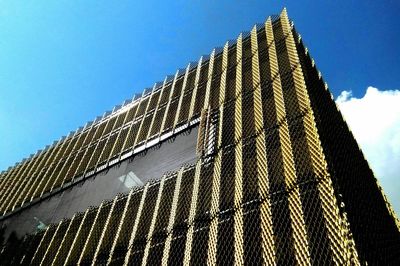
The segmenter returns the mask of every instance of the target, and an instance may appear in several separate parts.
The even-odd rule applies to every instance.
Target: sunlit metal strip
[[[104,139],[100,138],[102,137],[102,132],[100,135],[99,139],[95,140],[91,140],[93,141],[87,146],[89,150],[89,146],[90,147],[92,142],[95,142],[95,147],[94,151],[91,155],[88,161],[88,163],[83,173],[85,173],[82,175],[86,175],[90,170],[96,171],[98,161],[100,158],[100,157],[102,150],[101,150],[100,154],[97,159],[94,156],[96,155],[96,151],[98,151],[101,143],[102,144],[104,140]],[[106,126],[104,127],[103,128],[100,124],[97,129],[95,135],[96,136],[98,131],[101,130],[103,132],[109,121],[107,121],[102,123],[106,123]],[[54,186],[55,183],[56,185],[57,180],[53,183],[52,189]],[[104,146],[100,149],[104,149],[105,144]]]
[[[96,122],[96,130],[93,136],[88,145],[90,145],[97,142],[103,138],[103,135],[107,126],[108,121],[107,117],[108,112],[106,112],[101,116],[97,118],[99,118]]]
[[[202,160],[198,160],[196,166],[194,180],[193,189],[190,208],[189,215],[187,221],[189,227],[187,231],[184,255],[183,265],[189,265],[191,256],[192,245],[194,229],[194,225],[193,222],[195,217],[196,211],[196,207],[199,188],[199,183]]]
[[[47,191],[46,190],[51,188],[52,182],[53,173],[56,168],[58,164],[62,159],[71,141],[67,141],[67,139],[65,139],[61,141],[60,147],[56,154],[54,156],[53,160],[48,164],[49,166],[44,174],[42,178],[43,180],[43,177],[47,177],[45,182],[46,182],[43,188],[43,191]],[[51,166],[55,165],[54,166],[54,167]],[[65,150],[64,148],[65,146]]]
[[[24,171],[32,160],[25,160],[25,161],[21,163],[19,167],[15,167],[16,169],[15,173],[9,178],[11,182],[10,183],[5,191],[2,191],[1,196],[0,203],[0,209],[2,213],[8,212],[7,211],[9,207],[9,203],[11,203],[11,198],[12,200],[15,196],[14,190],[18,189],[19,181],[23,179],[23,177],[20,172],[24,172]]]
[[[39,183],[33,193],[31,199],[32,200],[37,197],[38,197],[42,196],[43,192],[42,192],[45,188],[45,186],[50,176],[48,175],[46,175],[50,167],[47,167],[51,165],[51,158],[53,157],[54,153],[55,150],[53,150],[51,154],[47,157],[45,164],[40,167],[41,168],[39,174],[38,172],[38,177],[41,179]]]
[[[146,141],[147,142],[151,136],[151,132],[153,131],[154,123],[156,120],[156,116],[158,115],[158,111],[160,107],[160,104],[162,99],[163,93],[164,93],[168,78],[166,77],[163,82],[162,89],[161,87],[160,93],[160,97],[159,95],[158,101],[154,110],[154,114],[150,125],[149,128],[147,136],[145,137]]]
[[[184,79],[182,87],[181,96],[180,94],[179,101],[177,111],[175,115],[175,117],[173,125],[173,128],[174,130],[178,122],[181,110],[181,109],[183,98],[187,89],[191,89],[192,88],[187,88],[187,81],[189,74],[189,72],[191,68],[191,63],[189,63],[187,67],[184,75]]]
[[[99,216],[101,212],[104,207],[105,202],[103,200],[97,210],[95,218],[91,226],[91,228],[87,237],[86,238],[85,243],[82,249],[81,254],[78,261],[78,264],[81,264],[83,259],[84,254],[85,255],[87,247],[88,247],[88,243],[90,240],[93,233],[94,229],[97,225],[97,221]]]
[[[39,188],[44,184],[47,179],[44,178],[44,169],[51,164],[49,164],[49,158],[50,160],[52,153],[57,149],[52,149],[54,150],[48,152],[48,155],[44,155],[44,157],[40,164],[37,167],[34,172],[30,175],[35,178],[30,186],[30,188],[23,201],[24,202],[27,200],[32,201],[38,193],[39,192]]]
[[[56,169],[50,166],[56,162],[57,161],[55,161],[59,153],[61,152],[62,148],[61,146],[59,150],[56,155],[54,155],[47,165],[49,165],[49,166],[47,170],[43,176],[43,178],[46,178],[47,180],[45,186],[44,184],[42,191],[41,189],[40,198],[45,192],[50,191],[51,191],[51,188],[49,187],[50,181],[50,176],[51,172],[49,171]],[[81,133],[77,142],[74,146],[73,149],[77,147],[77,144],[82,137],[83,136],[82,133]],[[87,129],[87,127],[83,129],[82,132]],[[92,128],[93,124],[88,127]],[[85,135],[85,139],[86,137],[88,135]],[[80,146],[79,148],[81,148]]]
[[[84,139],[85,137],[82,133],[86,128],[79,130],[75,131],[74,135],[71,139],[70,144],[65,151],[63,155],[63,157],[66,160],[71,157],[76,155],[78,153],[74,151],[80,150],[81,147],[79,147],[80,140]],[[69,171],[64,172],[67,174],[68,172]],[[69,165],[69,166],[70,167],[72,164]],[[62,160],[62,158],[59,159]],[[68,167],[67,169],[69,169]]]
[[[116,204],[119,199],[119,195],[117,195],[114,199],[109,213],[100,237],[98,242],[97,247],[94,253],[92,264],[93,265],[95,265],[96,261],[96,259],[100,251],[101,246],[104,239],[105,233],[107,229]]]
[[[9,168],[1,173],[0,186],[0,193],[2,192],[4,188],[3,186],[5,185],[6,181],[8,181],[8,176],[9,176],[11,172],[15,170],[15,167],[9,167]]]
[[[192,118],[194,110],[196,97],[197,97],[198,84],[199,82],[201,70],[203,62],[203,57],[204,56],[200,57],[196,71],[195,82],[191,100],[188,117],[189,122]]]
[[[74,258],[75,254],[73,254],[74,250],[76,253],[76,250],[79,246],[79,238],[81,237],[82,231],[87,229],[88,223],[86,220],[90,221],[91,219],[89,215],[92,215],[91,211],[92,212],[96,211],[96,215],[98,213],[97,212],[100,208],[89,207],[86,211],[84,215],[81,223],[79,226],[78,230],[75,235],[74,240],[71,245],[70,249],[66,258],[65,259],[64,265],[69,265],[74,262],[70,261],[75,259]],[[90,231],[93,228],[94,222],[92,222]],[[79,258],[80,257],[76,258],[79,259]]]
[[[66,237],[70,236],[69,234],[72,227],[73,225],[74,227],[74,222],[78,214],[79,213],[75,213],[71,219],[68,227],[58,248],[55,255],[54,254],[54,258],[51,264],[53,265],[56,261],[57,262],[60,252],[64,244]]]
[[[172,236],[172,230],[174,225],[176,213],[180,191],[182,176],[184,170],[183,166],[179,171],[177,177],[172,203],[171,208],[169,220],[167,229],[168,235],[165,241],[162,259],[161,264],[163,266],[167,266],[168,264],[169,254],[171,246]]]
[[[47,249],[46,244],[48,244],[47,241],[48,239],[53,237],[53,229],[58,225],[52,224],[48,226],[34,254],[30,263],[32,265],[39,264],[39,263],[41,260],[41,254],[39,254],[43,249]]]
[[[45,265],[44,263],[46,259],[47,255],[48,256],[51,249],[53,245],[53,242],[58,235],[61,227],[63,226],[65,222],[69,222],[66,220],[62,220],[58,225],[54,233],[50,242],[49,243],[43,256],[41,259],[40,265]]]
[[[259,48],[257,37],[257,28],[255,25],[251,32],[251,48],[253,56],[252,57],[252,74],[254,93],[253,92],[254,106],[254,112],[255,132],[261,132],[256,139],[256,155],[258,178],[258,187],[261,197],[265,199],[260,206],[261,223],[262,243],[262,252],[264,264],[272,265],[276,263],[275,248],[273,226],[271,206],[270,200],[268,196],[270,189],[269,179],[267,169],[267,157],[265,143],[266,143],[265,136],[263,116],[263,110],[260,80],[260,69],[258,52]]]
[[[291,66],[297,66],[292,73],[297,96],[298,102],[305,110],[309,110],[309,115],[305,115],[304,120],[305,124],[304,129],[306,133],[307,142],[309,146],[309,150],[315,152],[310,152],[312,162],[314,170],[317,174],[322,175],[326,175],[328,171],[327,170],[327,164],[324,158],[318,134],[316,128],[314,117],[309,98],[306,90],[306,86],[302,69],[301,65],[299,65],[299,59],[297,53],[293,36],[286,10],[284,9],[282,12],[280,19],[282,27],[284,34],[288,36],[286,39],[286,47],[288,51],[289,62]]]
[[[204,103],[204,105],[203,109],[208,109],[208,107],[210,104],[210,99],[209,101],[210,95],[211,86],[212,82],[212,78],[214,74],[214,66],[215,54],[215,50],[214,48],[210,55],[209,64],[208,74],[206,88]]]
[[[143,94],[142,96],[137,104],[137,109],[136,107],[135,113],[132,120],[132,123],[128,132],[125,140],[123,145],[122,146],[121,154],[120,155],[120,159],[122,155],[122,152],[124,152],[128,150],[133,150],[134,146],[130,147],[126,147],[127,143],[128,143],[128,139],[131,133],[134,129],[135,120],[136,120],[139,109],[140,106],[143,100]],[[137,131],[136,134],[138,133]]]
[[[210,223],[208,242],[207,261],[207,265],[215,265],[217,261],[217,250],[218,228],[218,220],[216,216],[219,211],[219,203],[221,166],[222,156],[222,149],[220,149],[217,154],[215,159],[214,166],[212,186],[211,197],[211,201],[210,216],[215,217]],[[223,50],[222,69],[225,69],[221,76],[220,86],[219,93],[219,110],[220,116],[218,130],[217,147],[220,147],[222,143],[222,132],[224,116],[224,111],[223,104],[225,100],[225,94],[227,73],[228,63],[228,56],[229,42],[227,42],[224,47]]]
[[[131,199],[133,194],[136,192],[138,192],[133,189],[131,189],[128,196],[127,200],[124,207],[123,214],[122,214],[120,222],[118,226],[117,232],[116,232],[114,240],[110,250],[109,257],[107,263],[108,266],[111,262],[113,255],[113,253],[117,244],[117,241],[121,232],[122,226],[126,217],[126,213],[127,213],[130,202]],[[143,195],[142,194],[142,198],[141,201],[143,199]],[[146,190],[146,187],[145,188]]]
[[[118,133],[114,132],[110,134],[109,134],[106,141],[103,149],[101,155],[100,153],[97,165],[102,168],[108,166],[109,157],[111,153],[112,148],[117,141]]]
[[[36,156],[32,156],[28,159],[26,160],[29,160],[28,164],[27,164],[23,167],[23,171],[22,171],[15,176],[19,177],[19,182],[14,185],[16,189],[10,192],[11,196],[9,202],[5,208],[5,211],[13,211],[15,206],[17,197],[18,197],[25,186],[30,179],[27,175],[27,174],[31,169],[37,162],[40,159],[38,158],[41,153],[37,152]],[[0,200],[1,203],[4,200]],[[3,192],[1,194],[3,197]]]
[[[93,168],[95,172],[101,162],[102,156],[107,146],[107,143],[113,135],[109,135],[108,137],[104,137],[104,131],[100,138],[98,144],[103,140],[106,138],[108,138],[107,139],[103,147],[101,152],[98,157],[96,162]],[[106,124],[105,129],[108,128],[110,123],[111,123],[112,119],[108,119]],[[65,176],[62,183],[64,183],[66,178],[66,176]],[[96,150],[99,148],[99,145],[97,145]]]
[[[112,114],[114,113],[109,111],[106,113],[110,112],[110,114],[108,114],[106,120],[107,118],[107,122],[108,120],[106,127],[105,127],[103,132],[101,138],[107,138],[108,136],[111,132],[116,122],[117,118],[117,116]],[[77,144],[79,142],[78,140]],[[73,151],[75,150],[74,148]]]
[[[5,179],[5,176],[10,172],[4,171],[2,173],[1,171],[0,178],[0,196],[2,195],[1,191],[2,192],[4,188],[3,185],[7,182],[4,182],[8,179]],[[10,171],[12,169],[11,167]]]
[[[50,166],[46,172],[47,175],[48,173],[47,183],[44,187],[44,189],[50,188],[52,191],[54,183],[57,181],[58,174],[60,173],[55,170],[59,167],[58,166],[62,164],[64,158],[65,158],[70,154],[67,154],[69,149],[70,149],[70,146],[75,146],[71,144],[74,142],[72,141],[78,133],[76,131],[72,136],[67,139],[64,140],[64,144],[62,148],[60,150],[59,154],[57,154],[54,162],[56,166],[52,167]],[[33,193],[31,197],[34,197],[35,193]],[[63,148],[65,144],[66,149],[63,149]],[[59,156],[57,161],[57,156]]]
[[[85,213],[80,224],[78,229],[76,233],[73,241],[71,245],[68,253],[65,259],[64,264],[64,265],[68,265],[67,262],[68,262],[75,244],[76,244],[77,240],[79,236],[83,226],[85,223],[85,221],[87,218],[88,213],[91,211],[91,208],[88,208],[85,212]]]
[[[136,135],[135,142],[134,140],[133,150],[139,144],[138,141],[141,135],[142,135],[143,125],[146,119],[145,120],[148,110],[148,109],[150,105],[151,101],[155,94],[154,93],[154,89],[155,89],[157,84],[154,84],[152,91],[150,96],[149,97],[148,95],[149,99],[146,106],[145,111],[142,117],[138,131]],[[155,114],[154,112],[153,117]]]
[[[98,130],[98,126],[97,119],[96,120],[89,122],[90,126],[90,129],[89,129],[87,134],[82,144],[82,148],[87,148],[92,142],[96,132]]]
[[[170,93],[164,114],[163,120],[160,129],[160,136],[164,129],[165,125],[169,112],[171,102],[173,94],[175,89],[175,85],[178,77],[179,75],[179,70],[178,70],[175,75],[173,80],[172,87],[170,91]]]
[[[241,206],[243,198],[243,188],[242,179],[243,175],[242,166],[243,162],[242,161],[242,96],[240,95],[242,90],[242,41],[242,35],[241,33],[237,39],[236,53],[236,57],[238,59],[236,70],[235,93],[238,97],[236,98],[234,116],[235,116],[233,128],[234,133],[235,153],[235,160],[234,195],[234,207],[236,210],[233,215],[234,223],[234,261],[235,265],[243,265],[244,261],[243,257],[244,253],[243,226],[243,210]]]
[[[5,189],[4,187],[7,182],[5,181],[8,181],[8,178],[5,177],[11,172],[13,168],[10,167],[8,170],[2,172],[0,176],[0,195],[2,195],[1,192]]]
[[[294,246],[297,263],[310,265],[310,257],[306,231],[300,196],[298,187],[294,187],[288,198],[290,215],[291,217],[291,223],[293,230]],[[278,121],[283,121],[286,117],[286,113],[285,109],[282,89],[279,76],[277,56],[275,47],[273,29],[271,19],[269,18],[266,23],[267,41],[271,43],[269,50],[270,62],[272,85]],[[283,167],[284,169],[285,183],[287,187],[292,187],[296,182],[296,171],[294,165],[294,161],[287,122],[286,121],[281,124],[279,131],[280,140],[282,148]]]
[[[325,224],[328,228],[327,232],[334,261],[337,264],[344,264],[343,258],[354,257],[354,254],[347,254],[353,250],[346,250],[345,246],[335,244],[338,243],[354,242],[354,239],[348,239],[348,234],[341,229],[341,225],[345,222],[340,215],[337,200],[334,194],[332,181],[329,177],[325,182],[318,182],[317,186],[319,191],[319,197],[322,207]],[[299,103],[310,112],[304,118],[304,129],[311,161],[315,172],[320,176],[328,176],[328,172],[327,163],[323,154],[322,147],[316,127],[315,120],[306,88],[303,71],[300,64],[293,72],[294,83]],[[289,60],[291,65],[297,65],[299,61],[297,51],[295,47],[295,43],[286,10],[284,9],[280,17],[281,24],[285,35],[287,35],[286,44],[288,51]]]
[[[220,149],[217,154],[215,158],[212,184],[211,199],[210,216],[215,218],[210,221],[208,241],[207,260],[207,265],[216,265],[217,259],[217,250],[218,228],[218,218],[216,217],[219,211],[219,202],[221,171],[222,149]],[[219,122],[218,130],[217,147],[220,147],[222,143],[222,132],[224,115],[223,112],[223,103],[225,99],[226,78],[227,74],[227,70],[226,69],[222,75],[220,83],[219,106],[220,117]],[[225,69],[227,68],[228,60],[228,50],[229,46],[228,42],[224,45],[223,55],[222,68]]]
[[[40,178],[36,175],[37,171],[44,164],[47,159],[48,158],[46,154],[46,153],[50,151],[46,150],[45,150],[41,152],[37,161],[32,167],[26,175],[26,178],[30,179],[25,183],[25,185],[22,190],[19,194],[17,200],[13,203],[15,203],[13,207],[14,208],[20,204],[19,206],[22,206],[24,202],[25,202],[28,195],[32,190],[35,186],[35,185],[39,180]]]
[[[70,154],[72,154],[81,150],[82,148],[82,146],[86,139],[88,134],[87,134],[89,130],[93,127],[94,127],[94,123],[90,124],[86,124],[85,127],[81,128],[77,130],[78,136],[76,136],[76,140],[77,139],[72,148],[70,151]]]
[[[72,154],[68,154],[70,155],[66,158],[62,167],[58,173],[54,183],[53,184],[50,190],[52,190],[62,186],[64,184],[66,177],[66,173],[67,175],[68,171],[72,166],[72,164],[75,159],[77,155],[76,153]],[[33,193],[35,194],[33,195],[31,196],[34,197],[35,197],[40,194]]]
[[[126,115],[122,123],[122,125],[118,130],[118,135],[114,144],[110,151],[110,156],[106,163],[108,163],[114,158],[118,159],[118,158],[122,151],[123,145],[124,144],[122,141],[122,145],[118,148],[118,141],[122,138],[127,138],[128,134],[128,131],[127,134],[124,136],[122,136],[123,131],[127,129],[128,128],[124,126],[125,124],[126,118],[129,116],[127,115]],[[125,141],[125,139],[122,140]]]
[[[148,188],[149,190],[149,184],[151,183],[146,183],[145,187],[144,188],[141,200],[139,206],[132,231],[129,242],[128,246],[128,250],[126,255],[125,258],[124,265],[129,265],[129,259],[131,255],[132,250],[131,248],[135,239],[138,227],[141,217],[143,211],[143,207],[146,199]],[[110,259],[111,257],[111,252],[110,254]]]
[[[22,164],[18,164],[9,170],[5,177],[4,186],[2,189],[1,194],[1,200],[2,200],[6,197],[7,193],[11,188],[11,185],[14,180],[13,178],[20,168],[21,168]]]
[[[65,183],[66,177],[71,175],[72,180],[74,178],[75,178],[76,171],[78,170],[80,164],[83,159],[85,154],[87,151],[89,146],[88,146],[84,149],[81,148],[83,147],[78,147],[78,149],[77,150],[78,143],[83,143],[85,142],[87,137],[88,137],[88,134],[83,134],[83,132],[82,132],[79,137],[78,141],[75,144],[72,150],[73,150],[77,149],[75,158],[71,164],[71,166],[66,173],[66,174],[62,183],[63,184]],[[72,165],[75,165],[76,160],[79,160],[78,164],[76,166],[75,170],[73,170]],[[84,150],[84,152],[82,156],[78,157],[78,154],[83,151]],[[42,192],[42,194],[44,193],[46,188],[44,188]],[[94,123],[91,125],[89,130],[92,128]],[[75,172],[71,173],[69,172],[73,171]]]
[[[118,141],[121,137],[122,132],[126,129],[125,125],[127,121],[126,121],[128,118],[128,112],[129,112],[128,110],[124,112],[125,114],[124,120],[122,120],[121,126],[117,129],[118,133],[117,140],[111,148],[110,153],[110,158],[108,158],[107,163],[110,162],[111,159],[114,158],[120,154],[122,154],[121,153],[123,146],[122,147],[121,145],[119,152],[117,149],[117,145]],[[126,134],[125,138],[129,135],[127,134]],[[123,145],[123,143],[121,144]],[[125,139],[124,140],[125,142]]]
[[[145,266],[147,263],[147,261],[152,241],[151,242],[153,234],[155,225],[157,218],[161,199],[165,182],[165,176],[166,178],[165,174],[161,179],[161,181],[159,187],[158,193],[155,206],[149,230],[147,236],[147,240],[142,261],[142,265]]]
[[[221,109],[221,107],[225,101],[225,91],[227,78],[228,66],[228,58],[229,42],[226,42],[226,43],[223,49],[222,62],[222,66],[223,72],[221,73],[221,77],[219,93],[219,105]]]
[[[217,259],[217,250],[218,228],[218,219],[216,216],[219,211],[219,193],[221,168],[222,150],[219,150],[216,156],[214,164],[214,171],[212,184],[211,201],[210,216],[215,218],[211,219],[208,239],[207,264],[208,265],[216,265]]]
[[[174,75],[171,79],[171,76],[166,76],[159,99],[159,104],[158,102],[156,112],[156,116],[153,117],[155,121],[152,121],[152,126],[150,131],[149,129],[149,135],[153,140],[157,138],[156,142],[157,141],[161,140],[159,138],[161,135],[163,128],[163,122],[166,121],[167,117],[167,109],[168,105],[173,93],[172,88],[175,78],[175,76]]]
[[[60,140],[56,143],[58,144],[53,144],[54,150],[53,148],[50,152],[50,149],[48,145],[43,151],[42,150],[38,156],[39,157],[37,163],[34,164],[31,169],[30,168],[28,172],[26,175],[29,177],[33,175],[34,176],[38,173],[39,173],[42,167],[48,164],[47,163],[47,162],[51,154],[51,152],[54,152],[55,148],[59,146],[62,141],[63,140]]]
[[[77,151],[76,156],[73,161],[71,165],[71,167],[66,174],[66,177],[63,182],[63,184],[69,181],[66,180],[66,178],[68,178],[71,180],[69,182],[72,182],[77,176],[79,168],[85,158],[85,156],[89,149],[89,146],[84,149]],[[45,190],[42,191],[45,192]]]
[[[198,128],[198,133],[196,145],[196,152],[198,156],[202,156],[204,153],[206,142],[207,135],[208,131],[209,114],[208,109],[203,109],[200,116],[200,122]]]

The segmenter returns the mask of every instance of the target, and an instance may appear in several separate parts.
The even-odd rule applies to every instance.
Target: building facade
[[[329,91],[287,13],[284,9],[279,16],[269,17],[265,23],[256,25],[250,32],[240,34],[236,41],[227,42],[223,48],[214,49],[212,53],[143,92],[141,96],[127,102],[4,172],[0,176],[2,224],[3,235],[7,236],[0,257],[9,264],[58,265],[162,265],[245,264],[249,265],[328,264],[400,264],[400,226],[396,217],[337,107]],[[34,231],[38,221],[45,225],[45,229]]]

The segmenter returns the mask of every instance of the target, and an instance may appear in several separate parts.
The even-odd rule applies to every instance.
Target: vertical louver
[[[268,18],[265,24],[256,26],[248,33],[241,33],[236,41],[227,43],[222,49],[215,49],[209,57],[204,57],[156,85],[132,103],[74,133],[9,170],[1,175],[1,211],[5,213],[24,203],[73,180],[77,177],[106,167],[110,162],[143,150],[150,141],[175,132],[184,125],[199,123],[197,151],[199,158],[195,164],[182,166],[177,172],[167,173],[158,180],[102,203],[59,223],[48,226],[46,230],[25,238],[19,245],[21,251],[12,253],[15,261],[46,265],[169,265],[237,265],[348,264],[377,264],[400,263],[400,236],[398,223],[380,188],[339,112],[313,62],[284,10],[279,17]]]

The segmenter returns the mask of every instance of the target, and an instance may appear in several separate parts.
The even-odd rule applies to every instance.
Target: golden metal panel
[[[167,77],[164,80],[162,87],[159,91],[160,95],[156,104],[153,117],[149,127],[148,133],[146,138],[146,142],[152,138],[157,134],[159,134],[161,126],[164,116],[165,107],[161,106],[163,98],[165,98],[166,91]]]
[[[165,241],[165,242],[161,264],[162,266],[166,266],[168,264],[169,254],[171,246],[172,234],[171,232],[173,228],[175,221],[176,213],[180,191],[181,185],[182,175],[184,170],[183,166],[178,172],[177,176],[176,185],[174,190],[173,199],[171,207],[171,212],[169,218],[169,220],[167,230],[169,233]]]
[[[165,78],[162,86],[161,89],[159,89],[157,93],[158,93],[157,102],[155,102],[154,110],[154,114],[149,127],[147,134],[145,138],[146,142],[153,137],[154,134],[151,133],[155,130],[154,122],[162,120],[161,113],[158,112],[160,105],[161,99],[164,92],[166,81],[167,83],[167,78]],[[155,131],[158,132],[158,130]]]
[[[32,179],[33,183],[31,183],[27,192],[22,202],[22,204],[27,200],[31,201],[34,196],[36,195],[40,184],[46,181],[47,180],[43,178],[43,172],[45,168],[44,167],[48,165],[48,159],[52,157],[49,150],[47,153],[48,156],[45,155],[38,166],[37,167],[32,173],[28,173],[35,179]]]
[[[197,95],[198,85],[200,77],[201,69],[203,62],[203,57],[200,57],[196,70],[195,84],[194,87],[191,100],[189,111],[189,116],[188,114],[189,120],[193,118],[194,112],[195,103]]]
[[[110,201],[103,201],[98,209],[97,213],[83,247],[77,264],[84,264],[86,265],[91,263],[94,259],[95,253],[102,233],[106,222],[106,220],[111,211],[112,205]]]
[[[40,262],[47,249],[47,247],[53,236],[58,227],[58,225],[54,224],[52,224],[47,227],[47,228],[44,235],[39,244],[30,263],[32,265],[38,265]]]
[[[31,160],[26,160],[25,162],[21,163],[19,167],[16,167],[16,169],[15,174],[9,177],[10,181],[11,181],[6,190],[1,192],[0,204],[1,202],[0,207],[1,213],[5,213],[9,208],[9,203],[11,203],[11,199],[13,199],[15,195],[14,191],[18,188],[19,181],[24,177],[21,177],[21,172],[25,172],[24,171]]]
[[[38,162],[39,158],[43,152],[42,150],[42,152],[37,154],[37,155],[30,158],[28,163],[23,166],[23,171],[20,171],[17,175],[19,178],[19,182],[13,186],[17,189],[10,192],[11,195],[7,198],[9,198],[9,202],[5,208],[6,211],[10,211],[14,210],[16,203],[17,200],[24,188],[27,183],[29,182],[30,178],[27,174],[35,165]],[[3,195],[4,191],[0,194]],[[1,203],[4,200],[0,200]]]
[[[306,144],[301,146],[309,151],[310,157],[314,172],[319,176],[327,179],[318,183],[319,196],[319,200],[322,206],[322,210],[330,243],[329,245],[333,255],[333,259],[336,264],[343,264],[347,261],[343,260],[354,255],[351,250],[345,250],[346,246],[338,246],[334,243],[340,242],[353,241],[346,238],[347,230],[341,230],[341,225],[346,224],[342,217],[340,217],[338,203],[334,194],[332,183],[328,173],[327,164],[325,160],[315,123],[313,114],[308,96],[301,66],[299,65],[293,72],[293,78],[298,96],[298,100],[304,108],[310,111],[304,116],[303,127],[305,132]],[[286,40],[290,64],[294,66],[299,64],[299,60],[295,46],[295,43],[286,10],[284,10],[281,15],[280,19],[284,33],[288,36]]]
[[[29,179],[22,191],[21,195],[19,195],[21,198],[16,201],[21,201],[23,195],[25,195],[29,189],[32,189],[34,183],[35,185],[37,180],[38,181],[40,178],[36,176],[36,170],[40,168],[44,163],[46,161],[50,154],[50,151],[48,150],[41,152],[38,159],[34,165],[30,168],[27,174],[27,178],[29,178]],[[21,206],[24,202],[24,200],[23,200]]]
[[[76,233],[79,228],[79,227],[84,216],[82,213],[76,213],[71,219],[71,220],[65,233],[54,256],[54,258],[52,262],[52,265],[59,265],[63,263],[66,258],[67,255]]]
[[[215,52],[215,48],[210,55],[209,64],[208,75],[207,79],[206,90],[204,100],[204,105],[202,109],[207,109],[209,108],[210,96],[210,91],[212,82],[212,78],[214,73],[214,66]]]
[[[151,244],[151,238],[153,234],[159,210],[160,203],[163,191],[165,180],[165,174],[162,178],[160,183],[157,197],[153,213],[149,230],[148,232],[146,241],[147,241],[144,252],[143,257],[141,264],[145,266],[147,263],[147,261]]]
[[[131,247],[132,246],[135,239],[137,230],[139,225],[141,216],[143,211],[143,207],[145,203],[146,196],[149,189],[149,183],[147,183],[144,188],[144,189],[141,200],[139,205],[138,210],[133,227],[128,246],[128,251],[126,254],[125,258],[124,265],[128,265],[132,250]]]
[[[144,188],[141,192],[131,189],[128,196],[122,215],[120,223],[118,224],[118,228],[113,242],[110,251],[107,263],[108,264],[112,263],[114,256],[114,251],[118,248],[117,246],[119,241],[122,242],[120,238],[127,238],[128,243],[130,239],[130,233],[133,231],[129,231],[134,224],[138,209],[142,200],[143,196]],[[132,223],[132,226],[129,224]],[[122,257],[125,258],[125,256]]]
[[[187,89],[188,89],[186,84],[188,79],[189,73],[191,66],[190,62],[189,64],[186,68],[185,75],[184,73],[184,78],[182,88],[182,92],[179,97],[179,101],[173,125],[173,128],[175,128],[178,123],[179,118],[181,113],[181,108],[183,99]]]
[[[135,123],[135,121],[137,117],[139,107],[142,101],[142,98],[140,98],[139,102],[130,110],[125,120],[124,124],[128,123],[130,121],[126,121],[132,119],[132,123],[131,125],[127,136],[122,147],[121,153],[125,151],[129,150],[133,148],[134,143],[138,129],[137,127],[138,123]]]
[[[189,215],[187,221],[189,227],[187,232],[184,253],[183,265],[189,265],[192,246],[194,228],[193,223],[196,211],[196,206],[199,187],[199,179],[202,160],[199,160],[196,165],[195,172],[194,180],[193,189],[190,208]]]
[[[238,208],[234,215],[234,261],[235,265],[243,265],[244,262],[243,257],[244,253],[243,228],[243,212],[241,205],[243,199],[242,172],[242,97],[240,96],[235,100],[234,126],[234,143],[236,143],[234,154],[235,161],[234,164],[235,171],[234,178],[234,208]],[[236,89],[235,94],[240,95],[242,88],[242,34],[240,34],[237,40],[237,58],[240,58],[237,66],[236,79]]]
[[[271,43],[269,53],[270,51],[271,65],[271,79],[275,77],[273,84],[273,89],[276,108],[276,112],[278,116],[278,121],[284,120],[279,131],[280,140],[282,147],[283,162],[285,179],[285,183],[287,187],[292,187],[296,182],[296,171],[294,165],[289,133],[287,122],[285,120],[286,114],[281,84],[280,83],[279,73],[277,67],[277,59],[271,20],[269,18],[266,23],[267,35],[267,42]],[[310,260],[309,249],[307,241],[307,237],[300,198],[298,188],[294,188],[292,192],[289,196],[289,206],[291,218],[294,241],[295,255],[297,263],[302,264],[310,264]]]
[[[73,265],[78,263],[82,250],[95,221],[94,221],[96,217],[98,212],[102,207],[90,207],[85,213],[81,223],[77,231],[68,253],[65,260],[64,265]]]
[[[166,128],[165,127],[166,122],[169,116],[170,108],[171,103],[176,85],[176,81],[178,77],[179,71],[177,71],[174,77],[172,84],[172,88],[171,88],[169,96],[166,95],[165,97],[169,97],[168,98],[166,105],[166,108],[163,119],[161,124],[160,133],[164,132]]]
[[[54,158],[49,163],[49,165],[47,169],[43,175],[43,179],[45,179],[45,183],[41,192],[42,195],[42,192],[50,190],[54,180],[51,178],[55,178],[56,176],[54,172],[54,171],[58,165],[59,162],[64,154],[70,143],[71,142],[66,140],[68,139],[63,140],[65,141],[59,141],[61,142],[60,147],[56,154],[54,154]]]
[[[156,86],[156,84],[155,84],[151,93],[149,97],[148,95],[148,98],[144,113],[143,112],[143,116],[141,119],[140,125],[134,142],[133,147],[134,148],[142,142],[147,135],[151,120],[151,118],[148,118],[147,115],[150,104],[151,100],[152,101],[155,94],[154,95],[154,90]]]
[[[212,182],[211,198],[210,215],[212,217],[218,213],[219,209],[220,180],[221,168],[222,150],[219,150],[215,158]],[[218,219],[214,219],[210,221],[209,229],[208,244],[207,261],[207,265],[215,265],[217,261],[217,248],[218,226]],[[219,102],[220,106],[219,111],[220,114],[218,135],[217,140],[217,147],[220,147],[222,144],[222,128],[224,116],[223,111],[224,110],[222,105],[225,101],[225,97],[226,79],[227,71],[224,71],[221,75],[220,87],[219,92]],[[222,69],[226,69],[228,61],[228,53],[229,43],[226,43],[223,50]]]
[[[41,169],[39,173],[36,173],[38,176],[40,180],[41,181],[37,184],[32,196],[31,201],[34,198],[42,195],[42,190],[44,189],[48,179],[48,176],[46,176],[47,171],[48,173],[49,168],[47,168],[50,164],[51,159],[53,154],[54,154],[55,149],[54,148],[47,158],[45,164],[41,167],[40,167]]]
[[[55,253],[57,252],[59,248],[60,240],[62,240],[65,233],[65,229],[67,229],[68,228],[71,221],[69,220],[62,220],[58,225],[54,234],[44,254],[40,263],[40,265],[50,265],[54,258]]]
[[[261,214],[262,234],[262,244],[263,264],[276,264],[275,245],[273,238],[273,225],[272,218],[271,203],[268,198],[268,194],[270,191],[269,178],[267,170],[267,157],[265,147],[266,140],[265,139],[263,115],[263,111],[261,91],[260,80],[260,73],[258,51],[259,47],[257,39],[257,29],[255,26],[251,32],[251,48],[253,56],[252,59],[252,76],[254,92],[254,114],[255,132],[259,133],[258,137],[256,137],[256,158],[257,164],[259,193],[261,197],[265,199],[265,201],[261,203],[260,210]]]

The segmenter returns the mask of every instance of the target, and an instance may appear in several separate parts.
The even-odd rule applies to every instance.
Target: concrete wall
[[[182,134],[173,139],[164,142],[156,148],[151,148],[145,152],[103,171],[80,183],[24,210],[0,222],[0,227],[5,224],[7,228],[4,236],[6,240],[11,232],[15,231],[19,237],[27,233],[31,233],[35,231],[38,224],[34,217],[36,217],[45,224],[54,223],[58,222],[64,218],[71,218],[75,212],[83,212],[90,206],[96,206],[106,199],[112,199],[119,193],[128,192],[132,186],[140,186],[150,179],[159,179],[165,172],[178,170],[182,164],[192,163],[197,160],[196,154],[197,128],[193,128],[188,135]]]

